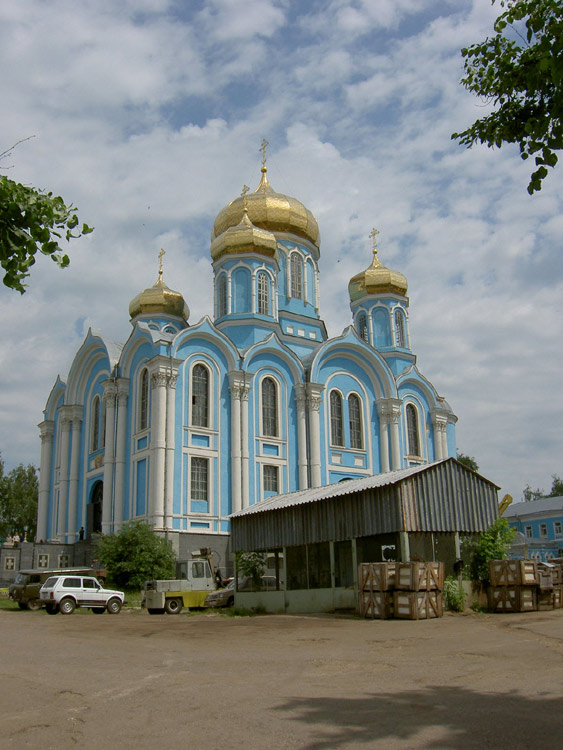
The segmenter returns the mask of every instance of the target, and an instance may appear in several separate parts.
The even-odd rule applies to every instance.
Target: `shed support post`
[[[410,548],[409,541],[408,532],[401,531],[399,533],[400,553],[400,557],[402,562],[410,562]]]

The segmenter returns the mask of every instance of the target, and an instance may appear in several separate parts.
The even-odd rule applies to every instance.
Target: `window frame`
[[[348,422],[350,437],[350,448],[353,450],[364,450],[364,436],[362,412],[362,401],[357,393],[352,392],[347,396],[348,418]],[[352,403],[357,404],[357,416],[353,424]]]
[[[190,502],[204,502],[209,503],[210,480],[209,467],[210,458],[193,454],[190,458],[190,477],[189,498]],[[196,477],[197,466],[201,469],[206,469],[202,472],[200,477]]]
[[[226,273],[222,273],[218,278],[217,287],[217,294],[218,298],[217,303],[217,308],[218,318],[226,316],[228,312],[227,287],[227,277]]]
[[[343,403],[342,393],[336,389],[331,389],[329,396],[330,439],[330,445],[335,447],[342,448],[346,447],[345,446]],[[335,407],[339,409],[339,414],[335,414]]]
[[[399,348],[407,348],[406,343],[406,323],[404,313],[400,308],[396,308],[393,313],[394,317],[395,341],[395,346]]]
[[[405,405],[405,423],[407,443],[407,455],[419,458],[422,457],[421,451],[420,428],[420,418],[418,408],[412,403],[410,402]],[[414,425],[412,422],[409,415],[412,415],[414,421]],[[411,449],[416,448],[416,453]]]
[[[202,362],[197,362],[192,365],[190,376],[190,426],[193,427],[210,429],[210,398],[211,372],[207,365]],[[196,371],[205,373],[206,377],[205,382],[205,394],[199,389],[204,380],[199,378],[199,384],[196,389]],[[194,416],[196,413],[202,417],[202,422],[195,421]],[[200,399],[200,404],[196,403],[196,399]]]
[[[279,494],[279,466],[276,464],[263,464],[262,469],[263,491],[265,493]],[[272,476],[267,476],[268,473]]]
[[[271,438],[280,438],[280,432],[279,395],[279,383],[270,375],[265,375],[262,379],[260,385],[260,406],[261,428],[261,436]],[[273,402],[270,398],[270,395],[266,393],[265,389],[267,383],[271,383],[273,387]],[[273,431],[271,426],[273,423]]]
[[[293,251],[290,255],[290,297],[303,300],[304,298],[303,292],[304,282],[304,269],[303,258],[299,252]]]
[[[270,316],[270,279],[268,275],[265,271],[259,271],[257,274],[257,278],[256,282],[257,286],[257,314],[266,316]]]
[[[149,384],[149,377],[148,368],[144,367],[140,373],[139,382],[138,407],[138,432],[142,432],[148,429],[149,421],[149,395],[150,391]]]
[[[91,412],[90,446],[90,452],[93,453],[99,450],[100,446],[100,427],[101,405],[100,395],[96,394],[93,399],[92,403]]]

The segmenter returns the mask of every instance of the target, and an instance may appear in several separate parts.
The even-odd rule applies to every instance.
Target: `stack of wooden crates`
[[[363,563],[359,565],[358,575],[359,591],[359,612],[363,617],[375,619],[387,619],[392,618],[417,620],[443,616],[443,607],[442,592],[444,581],[444,564],[440,562],[423,562],[395,563],[383,562],[381,563]]]
[[[490,585],[488,592],[488,607],[491,612],[514,612],[543,611],[562,607],[563,583],[563,564],[545,564],[530,560],[498,560],[489,562]]]

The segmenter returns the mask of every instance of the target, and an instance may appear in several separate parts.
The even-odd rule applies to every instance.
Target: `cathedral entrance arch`
[[[102,529],[102,512],[103,490],[103,481],[99,481],[94,484],[91,494],[91,499],[87,506],[87,534],[89,538],[92,534],[101,533]]]

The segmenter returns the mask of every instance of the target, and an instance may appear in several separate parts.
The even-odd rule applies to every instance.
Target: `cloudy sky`
[[[21,462],[39,464],[38,421],[58,373],[64,379],[89,326],[109,340],[125,342],[130,330],[127,305],[134,296],[157,279],[159,248],[165,247],[164,279],[187,298],[193,323],[211,312],[212,282],[208,240],[216,213],[247,185],[259,184],[262,138],[268,139],[268,174],[273,188],[302,200],[316,214],[321,230],[321,312],[331,335],[338,335],[351,320],[347,281],[371,262],[369,231],[378,227],[380,257],[386,265],[404,272],[409,282],[411,341],[421,369],[458,414],[458,450],[475,457],[483,474],[519,500],[525,484],[550,490],[552,473],[563,473],[561,445],[563,342],[563,166],[549,176],[541,193],[530,198],[526,190],[529,166],[520,160],[516,147],[465,149],[449,138],[488,110],[458,84],[463,70],[459,49],[490,34],[499,7],[485,0],[53,0],[23,0],[0,3],[1,151],[29,136],[1,166],[12,179],[57,193],[79,208],[79,218],[96,228],[92,235],[70,243],[71,266],[64,271],[42,256],[33,269],[26,295],[0,287],[0,451],[8,469]]]

